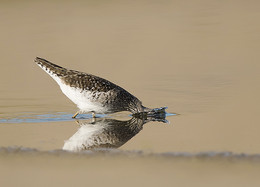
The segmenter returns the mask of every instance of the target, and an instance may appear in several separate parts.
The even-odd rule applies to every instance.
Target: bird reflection
[[[149,123],[147,122],[153,121],[168,122],[165,120],[165,116],[159,116],[153,117],[145,116],[139,117],[133,117],[129,120],[124,121],[108,118],[97,118],[90,122],[83,121],[83,122],[78,121],[80,127],[76,133],[66,141],[63,147],[63,150],[74,151],[79,151],[95,149],[106,148],[117,148],[123,145],[142,130],[144,124]]]

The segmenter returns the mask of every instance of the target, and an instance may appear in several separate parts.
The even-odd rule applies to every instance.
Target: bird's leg
[[[96,113],[92,111],[92,118],[96,118]]]
[[[78,119],[77,119],[74,121],[78,124],[77,125],[81,126],[81,124],[80,124]]]
[[[79,111],[77,111],[72,118],[76,118],[76,117],[79,113]]]
[[[91,118],[91,124],[93,124],[93,126],[96,122],[96,118]]]

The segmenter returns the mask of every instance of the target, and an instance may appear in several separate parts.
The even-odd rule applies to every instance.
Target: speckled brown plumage
[[[143,107],[141,101],[131,94],[124,89],[107,80],[94,75],[89,74],[78,71],[72,70],[67,69],[52,63],[44,59],[38,57],[34,60],[38,65],[51,75],[56,76],[61,80],[63,84],[70,86],[68,87],[79,89],[83,93],[87,92],[91,94],[91,100],[92,102],[107,108],[106,113],[110,113],[122,111],[129,111],[133,113],[137,113],[142,112],[147,108]],[[95,112],[95,110],[92,111]]]
[[[135,116],[128,120],[124,121],[108,118],[98,118],[90,122],[85,121],[77,122],[80,126],[76,133],[66,141],[63,147],[63,150],[76,151],[91,150],[89,149],[118,148],[124,144],[137,134],[143,129],[143,125],[151,121],[163,122],[167,122],[164,116],[149,117],[144,115],[137,118]]]
[[[62,150],[77,151],[105,148],[117,148],[121,146],[131,139],[134,136],[142,129],[144,124],[149,121],[139,118],[133,118],[127,121],[123,121],[112,119],[108,119],[97,119],[91,123],[83,122],[78,130],[69,140],[66,140]]]

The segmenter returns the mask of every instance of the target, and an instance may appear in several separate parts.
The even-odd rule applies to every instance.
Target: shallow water
[[[260,78],[259,69],[260,49],[259,1],[248,1],[173,1],[148,1],[98,1],[45,1],[1,2],[0,11],[1,30],[0,35],[0,146],[1,175],[5,185],[44,186],[49,185],[48,180],[37,180],[41,178],[53,179],[53,184],[65,186],[72,184],[102,184],[99,175],[112,186],[115,180],[121,185],[130,186],[141,184],[171,186],[178,185],[209,186],[246,185],[256,186],[260,184],[258,177],[259,169],[260,138],[259,134]],[[110,155],[111,150],[107,150],[108,157],[96,152],[90,152],[92,156],[78,153],[73,154],[62,151],[65,141],[77,133],[81,126],[70,118],[78,109],[63,95],[54,81],[33,62],[36,56],[42,57],[62,66],[100,76],[118,84],[143,101],[144,106],[153,108],[167,106],[167,112],[175,115],[166,117],[169,123],[155,121],[144,124],[142,129]],[[132,119],[127,112],[105,116],[101,115],[97,117],[126,121]],[[228,157],[212,154],[212,153],[226,153]],[[89,119],[90,115],[85,114],[80,117]],[[127,176],[132,176],[131,180],[126,184]],[[243,159],[236,159],[241,153]],[[168,154],[180,156],[164,156]],[[205,155],[197,158],[197,154]],[[136,155],[135,151],[143,153]]]

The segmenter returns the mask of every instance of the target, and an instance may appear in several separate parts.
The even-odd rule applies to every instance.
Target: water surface
[[[231,186],[259,186],[259,161],[252,161],[251,156],[260,154],[259,117],[260,96],[259,52],[260,44],[259,5],[258,1],[184,1],[157,1],[98,1],[45,1],[1,2],[0,11],[1,30],[0,35],[0,143],[1,150],[11,148],[10,152],[0,152],[1,172],[5,185],[44,186],[49,185],[49,180],[40,180],[53,178],[53,184],[63,186],[72,184],[101,185],[107,180],[109,185],[118,184],[131,186],[141,184],[156,186],[160,185],[169,186]],[[142,130],[116,150],[126,152],[126,155],[89,157],[85,155],[80,156],[76,153],[68,156],[62,149],[64,142],[77,132],[80,126],[70,118],[78,109],[61,92],[57,84],[33,62],[36,56],[42,57],[67,68],[83,71],[105,78],[121,86],[140,99],[144,105],[151,108],[168,106],[167,112],[181,114],[167,117],[170,124],[153,121],[144,125]],[[186,153],[193,155],[204,153],[230,153],[237,155],[250,155],[241,160],[226,159],[222,157],[216,159],[185,157],[180,155],[181,159],[161,157],[149,157],[127,155],[128,151],[140,151],[145,154]],[[38,150],[36,154],[16,152],[17,148]],[[129,115],[116,114],[110,118],[129,120]],[[58,149],[59,155],[51,155],[51,152]],[[132,180],[127,184],[130,175]],[[25,180],[31,178],[39,180]]]

